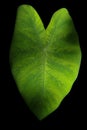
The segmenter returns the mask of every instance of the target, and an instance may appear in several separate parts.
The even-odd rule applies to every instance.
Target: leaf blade
[[[67,10],[63,8],[57,11],[54,14],[46,30],[45,29],[41,20],[39,16],[32,6],[24,5],[23,5],[19,7],[18,12],[14,34],[10,51],[10,61],[12,73],[17,84],[19,90],[25,101],[29,107],[30,109],[40,120],[44,118],[55,110],[60,104],[66,95],[68,94],[71,89],[74,82],[77,77],[80,66],[81,58],[81,54],[78,37],[71,18]]]

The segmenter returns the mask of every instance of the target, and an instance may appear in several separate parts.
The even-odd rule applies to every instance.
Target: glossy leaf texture
[[[18,8],[15,27],[11,46],[10,51],[10,64],[13,76],[17,85],[18,89],[29,108],[37,117],[37,118],[41,120],[57,109],[64,98],[70,91],[78,75],[80,67],[81,59],[81,51],[79,43],[78,35],[75,28],[71,17],[67,9],[66,8],[62,8],[55,12],[52,17],[50,22],[46,29],[45,29],[40,17],[36,11],[32,6],[28,5],[22,5]]]

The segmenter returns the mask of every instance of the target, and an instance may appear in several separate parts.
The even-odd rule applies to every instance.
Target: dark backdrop
[[[11,0],[13,1],[7,0],[9,1],[2,1],[1,5],[0,6],[1,19],[0,23],[1,31],[1,39],[0,43],[1,63],[1,84],[0,86],[2,89],[1,93],[2,109],[1,113],[4,124],[3,126],[9,127],[13,127],[12,130],[14,127],[19,128],[17,127],[24,128],[29,130],[36,129],[41,129],[50,128],[59,130],[70,129],[82,128],[83,129],[85,123],[86,109],[86,85],[87,87],[86,78],[86,73],[87,69],[86,64],[87,64],[86,57],[87,53],[86,52],[86,35],[85,31],[86,25],[85,19],[86,19],[85,5],[84,0],[83,1],[75,0]],[[22,4],[29,4],[31,5],[36,9],[40,16],[43,22],[45,27],[47,26],[53,13],[60,8],[64,7],[68,9],[72,18],[77,31],[78,32],[80,44],[82,52],[82,60],[80,69],[78,77],[72,88],[70,92],[62,102],[59,108],[56,110],[46,118],[41,121],[38,120],[29,109],[23,100],[18,90],[14,80],[11,73],[9,63],[9,51],[11,43],[14,27],[16,15],[17,7]]]

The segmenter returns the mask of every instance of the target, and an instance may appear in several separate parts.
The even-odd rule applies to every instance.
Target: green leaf
[[[47,28],[45,29],[43,24],[38,14],[32,6],[28,5],[21,5],[18,9],[18,11],[16,21],[12,43],[10,51],[10,64],[12,72],[14,78],[18,88],[23,98],[30,109],[40,120],[44,118],[57,109],[64,98],[70,91],[78,75],[81,59],[81,53],[78,36],[73,23],[72,19],[67,10],[67,9],[63,8],[59,10],[54,13],[49,24]]]

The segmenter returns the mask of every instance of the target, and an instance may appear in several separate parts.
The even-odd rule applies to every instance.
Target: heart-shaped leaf
[[[64,98],[70,91],[74,82],[76,79],[79,71],[81,59],[81,52],[79,44],[78,36],[71,18],[67,10],[68,9],[63,8],[59,10],[54,13],[49,24],[47,28],[45,29],[41,20],[38,14],[32,6],[28,5],[21,5],[18,9],[15,28],[11,47],[10,52],[10,62],[12,73],[13,75],[19,90],[25,101],[29,107],[30,109],[40,120],[44,118],[57,109],[61,102]]]

